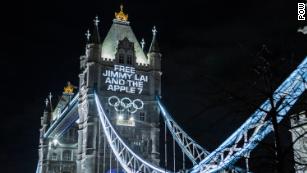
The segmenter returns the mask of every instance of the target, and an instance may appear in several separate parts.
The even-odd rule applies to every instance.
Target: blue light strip
[[[304,60],[297,68],[278,88],[273,94],[274,102],[275,106],[277,102],[282,101],[282,103],[277,109],[279,114],[278,119],[278,123],[282,120],[291,108],[306,89],[307,84],[305,83],[307,80],[307,56]],[[241,136],[248,131],[251,126],[257,124],[271,109],[270,101],[267,100],[261,105],[260,109],[256,110],[254,114],[239,128],[227,139],[214,151],[206,158],[197,165],[193,167],[192,172],[198,172],[202,169],[203,165],[209,164],[223,152],[226,148],[230,148],[237,140]],[[220,166],[215,169],[210,170],[210,172],[215,172],[223,168],[227,167],[232,163],[236,161],[249,151],[253,150],[258,144],[266,135],[272,131],[271,121],[266,121],[262,128],[250,139],[248,144],[238,152],[237,152],[226,160],[224,160]]]
[[[37,164],[36,173],[40,173],[40,168],[39,163]]]
[[[55,135],[56,140],[57,139],[61,138],[61,136],[67,132],[74,124],[79,118],[78,109],[77,111],[73,113],[74,114],[67,117],[69,118],[65,120],[63,127],[58,130],[60,132]]]
[[[193,140],[186,132],[182,130],[179,126],[174,120],[172,116],[170,114],[166,109],[164,105],[163,105],[159,96],[156,97],[156,98],[163,117],[168,126],[170,133],[171,131],[172,136],[176,141],[182,150],[188,157],[193,163],[195,165],[196,163],[196,165],[200,164],[194,161],[197,160],[194,157],[186,148],[179,140],[176,136],[175,132],[170,128],[172,128],[170,122],[172,122],[178,126],[177,128],[179,128],[181,133],[187,137],[190,141],[192,143],[198,147],[200,149],[206,154],[206,156],[210,154],[210,152],[206,150]],[[238,167],[236,167],[231,165],[229,168],[236,173],[244,173],[247,171],[243,169]]]
[[[187,152],[186,146],[184,146],[182,142],[178,139],[175,133],[172,129],[172,125],[171,125],[170,121],[177,126],[178,129],[180,129],[180,133],[188,139],[192,144],[193,145],[202,152],[203,152],[205,156],[209,155],[209,152],[202,147],[191,138],[188,135],[183,129],[181,129],[179,125],[174,120],[170,114],[166,111],[165,107],[162,103],[159,97],[157,95],[156,100],[157,98],[157,102],[161,111],[166,124],[167,124],[168,128],[172,135],[173,139],[175,139],[177,143],[180,147],[185,153],[188,157],[193,163],[193,164],[197,164],[196,160],[200,159],[202,158],[195,158],[188,150]]]
[[[77,102],[79,97],[79,93],[77,93],[71,101],[66,107],[62,113],[61,112],[60,118],[57,119],[56,122],[54,122],[44,135],[44,138],[48,138],[48,137],[58,125],[66,116],[69,111],[75,106]]]

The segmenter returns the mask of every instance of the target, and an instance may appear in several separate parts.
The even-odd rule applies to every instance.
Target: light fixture
[[[118,120],[123,120],[123,115],[118,115],[117,119],[118,117]]]
[[[57,146],[55,145],[57,145],[59,141],[57,139],[53,139],[52,143],[53,141],[53,145]]]
[[[134,121],[134,117],[132,115],[129,119],[129,121]]]

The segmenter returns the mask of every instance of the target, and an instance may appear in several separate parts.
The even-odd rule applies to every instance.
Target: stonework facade
[[[63,94],[55,108],[50,110],[49,111],[46,109],[41,119],[40,139],[39,154],[39,162],[40,166],[39,168],[41,172],[52,173],[67,173],[76,172],[76,162],[75,162],[77,154],[77,127],[76,123],[72,125],[69,129],[65,130],[64,134],[58,137],[55,135],[49,133],[53,128],[58,121],[57,120],[61,118],[61,113],[64,108],[68,108],[70,106],[66,105],[71,101],[72,94],[63,93]],[[76,108],[71,107],[69,114],[76,112]],[[49,135],[53,137],[45,138],[46,134],[51,134]]]
[[[96,18],[94,29],[91,36],[88,33],[88,43],[86,44],[85,55],[80,57],[79,89],[78,94],[70,93],[70,95],[64,93],[62,97],[66,101],[59,102],[54,110],[46,110],[42,118],[39,157],[40,155],[39,166],[41,173],[101,173],[116,169],[119,173],[121,169],[110,149],[104,135],[96,108],[94,97],[94,93],[97,94],[109,119],[121,137],[132,150],[137,153],[143,158],[156,165],[160,165],[159,142],[159,137],[160,133],[159,124],[160,111],[156,101],[156,97],[161,95],[161,56],[156,39],[156,29],[153,30],[153,38],[149,49],[146,54],[143,48],[137,40],[127,20],[114,19],[112,25],[103,42],[100,41],[98,22]],[[61,127],[60,121],[66,118],[67,122],[72,121],[75,113],[77,113],[78,117],[73,126],[66,129]],[[60,136],[55,131],[64,133]]]

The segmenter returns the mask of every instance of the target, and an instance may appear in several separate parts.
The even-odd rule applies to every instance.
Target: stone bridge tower
[[[156,28],[153,29],[153,38],[147,54],[144,50],[145,41],[139,42],[133,32],[129,24],[128,15],[124,13],[122,5],[120,11],[115,14],[115,18],[111,27],[104,40],[101,42],[99,31],[99,21],[97,17],[94,21],[95,24],[92,33],[87,33],[88,42],[86,46],[86,53],[80,59],[80,63],[81,72],[79,76],[80,81],[79,86],[79,101],[78,110],[79,114],[78,147],[76,160],[78,173],[96,173],[106,172],[111,169],[119,169],[116,161],[110,152],[110,148],[107,146],[99,119],[94,101],[94,91],[98,94],[104,109],[116,130],[129,146],[137,153],[150,162],[159,165],[159,116],[160,112],[156,102],[155,97],[161,95],[161,56],[156,38]]]

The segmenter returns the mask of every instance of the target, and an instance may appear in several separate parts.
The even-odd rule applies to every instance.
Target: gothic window
[[[83,77],[82,85],[87,85],[87,73],[83,73],[85,74],[81,77]]]
[[[119,54],[119,62],[120,64],[124,64],[124,55],[123,54]]]
[[[139,117],[140,121],[145,121],[145,113],[144,112],[140,112],[140,113]]]
[[[127,64],[132,65],[132,57],[133,56],[129,55],[127,57]]]
[[[89,125],[87,128],[87,132],[88,134],[87,139],[86,143],[87,141],[87,148],[93,148],[94,146],[94,142],[93,144],[94,140],[93,142],[94,137],[94,133],[95,133],[93,125]],[[87,152],[92,152],[92,150],[87,150]]]
[[[51,160],[57,160],[57,153],[52,153],[51,158]]]
[[[65,150],[64,149],[63,154],[62,156],[64,161],[70,161],[71,159],[71,151],[67,150]]]

